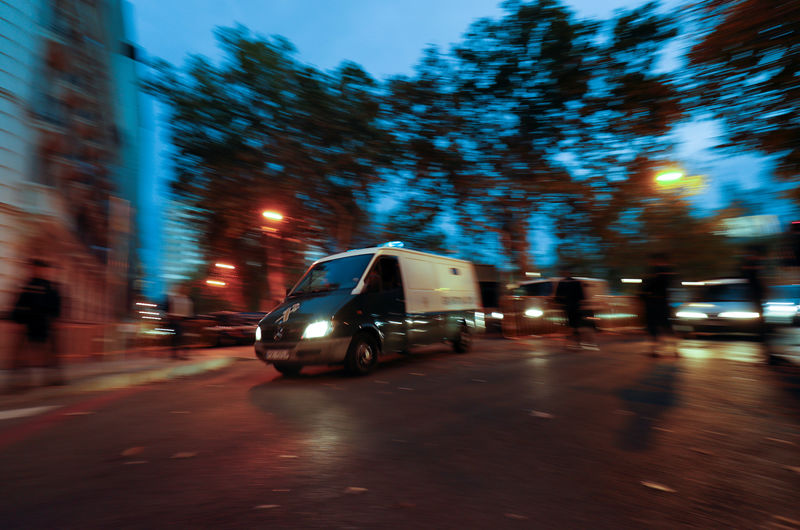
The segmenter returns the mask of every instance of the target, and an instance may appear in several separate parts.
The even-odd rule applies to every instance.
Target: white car
[[[689,301],[677,307],[674,316],[674,328],[676,332],[686,335],[697,333],[744,333],[753,334],[758,332],[762,309],[749,300],[747,280],[740,278],[730,278],[684,283],[689,289]]]
[[[764,307],[764,318],[767,323],[778,325],[789,325],[800,326],[800,284],[786,285],[773,286],[768,289],[768,297]]]

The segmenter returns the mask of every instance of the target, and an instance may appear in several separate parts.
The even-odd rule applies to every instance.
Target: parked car
[[[555,293],[561,277],[553,277],[521,282],[510,289],[510,296],[505,297],[502,304],[506,317],[503,321],[504,334],[508,336],[517,336],[560,331],[564,321],[563,309],[555,300]],[[585,299],[583,305],[588,324],[594,325],[598,316],[606,312],[607,302],[603,299],[608,293],[608,282],[602,279],[583,277],[576,277],[583,287]]]
[[[267,313],[261,312],[243,312],[238,314],[244,326],[246,326],[246,344],[253,344],[255,341],[255,331],[258,324],[265,315]]]
[[[740,278],[726,278],[695,282],[688,289],[690,301],[677,306],[674,317],[674,330],[685,336],[701,333],[712,334],[733,334],[742,333],[753,334],[757,333],[762,309],[749,300],[747,280]]]
[[[255,325],[250,322],[239,313],[226,311],[212,313],[206,315],[207,319],[203,328],[203,332],[208,341],[215,346],[236,345],[240,345],[252,343],[254,339]]]
[[[800,326],[800,284],[795,284],[791,285],[785,285],[771,286],[768,290],[768,297],[764,307],[764,318],[767,323],[777,325],[787,325]]]

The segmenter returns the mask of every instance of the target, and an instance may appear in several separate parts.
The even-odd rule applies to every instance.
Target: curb
[[[32,400],[56,398],[62,396],[84,392],[94,392],[114,390],[185,377],[195,376],[202,373],[221,369],[231,365],[237,361],[237,357],[217,357],[201,361],[173,366],[150,368],[125,372],[119,372],[91,375],[68,380],[66,386],[38,386],[19,394],[0,395],[0,408],[18,405]]]
[[[223,357],[206,360],[201,362],[163,368],[141,370],[141,371],[117,373],[90,377],[77,380],[68,387],[77,391],[98,391],[116,389],[172,379],[197,375],[208,371],[219,370],[232,364],[236,361],[236,357]]]

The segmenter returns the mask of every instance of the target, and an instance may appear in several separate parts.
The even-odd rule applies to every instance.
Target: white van
[[[289,293],[283,303],[260,321],[256,330],[255,350],[257,357],[287,375],[297,374],[305,364],[344,364],[351,373],[366,374],[375,367],[380,354],[391,352],[406,352],[412,347],[446,341],[452,344],[455,351],[464,352],[469,349],[471,336],[483,328],[479,289],[473,264],[467,261],[394,247],[379,247],[348,251],[315,261]]]

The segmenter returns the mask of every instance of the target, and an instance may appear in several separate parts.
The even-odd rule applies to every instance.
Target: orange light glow
[[[225,269],[234,270],[235,268],[235,266],[229,264],[221,263],[216,263],[215,265],[216,267]]]
[[[262,212],[262,216],[266,218],[271,220],[280,221],[284,219],[284,216],[280,213],[279,212],[266,210]]]
[[[215,280],[206,280],[206,282],[208,285],[219,286],[226,286],[226,282]]]

